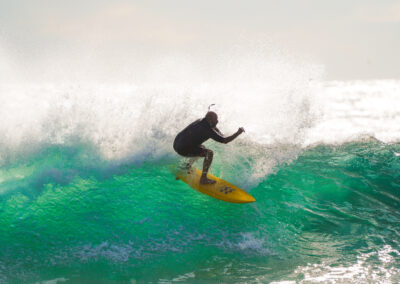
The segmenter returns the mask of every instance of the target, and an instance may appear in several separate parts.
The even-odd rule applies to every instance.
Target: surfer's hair
[[[212,120],[214,120],[218,118],[218,116],[215,112],[211,111],[208,111],[205,116],[205,119],[209,121]]]

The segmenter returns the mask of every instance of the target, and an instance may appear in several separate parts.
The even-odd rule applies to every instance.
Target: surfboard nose
[[[254,197],[252,196],[249,197],[249,202],[255,202],[256,201]]]
[[[245,195],[247,196],[243,196],[241,202],[244,203],[249,203],[254,202],[256,201],[254,197],[249,194]]]
[[[256,201],[255,198],[246,192],[243,191],[240,195],[240,198],[238,198],[234,201],[230,201],[232,202],[239,203],[251,203]]]

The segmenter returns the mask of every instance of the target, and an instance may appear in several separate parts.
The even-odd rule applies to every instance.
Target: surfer
[[[176,137],[173,145],[174,149],[179,155],[192,158],[186,165],[186,169],[189,171],[195,160],[200,157],[204,157],[203,170],[200,180],[200,184],[213,184],[216,182],[207,178],[207,174],[213,159],[213,151],[206,148],[201,144],[210,138],[218,142],[226,144],[232,141],[245,131],[242,127],[238,129],[236,133],[228,137],[224,137],[223,135],[216,126],[218,122],[218,117],[216,113],[209,110],[204,118],[196,120],[180,132]]]

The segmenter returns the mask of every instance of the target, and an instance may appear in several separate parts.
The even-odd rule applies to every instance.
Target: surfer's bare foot
[[[200,183],[203,184],[215,184],[216,182],[215,180],[211,180],[206,177],[207,176],[202,176],[200,179]]]
[[[187,174],[192,174],[193,173],[193,169],[190,165],[189,167],[187,166],[186,165],[185,170]]]

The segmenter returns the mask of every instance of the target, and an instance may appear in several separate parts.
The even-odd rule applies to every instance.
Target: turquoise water
[[[355,142],[335,146],[320,145],[303,150],[290,161],[277,164],[271,173],[255,182],[248,183],[240,178],[249,161],[225,171],[218,157],[212,167],[212,172],[242,186],[256,198],[257,202],[249,204],[229,204],[199,193],[173,177],[170,167],[179,163],[177,156],[169,155],[155,158],[150,155],[140,160],[109,161],[89,145],[80,143],[42,146],[22,156],[9,158],[0,169],[0,283],[33,283],[47,281],[70,283],[155,283],[177,281],[201,283],[206,282],[223,283],[267,283],[273,281],[301,281],[308,283],[327,281],[351,281],[400,282],[400,145],[374,142]]]

